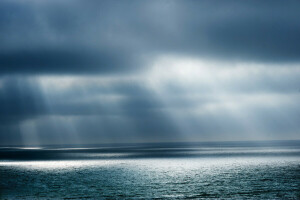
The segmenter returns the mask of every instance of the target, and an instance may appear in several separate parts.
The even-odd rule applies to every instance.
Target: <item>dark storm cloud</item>
[[[165,112],[158,110],[164,106],[147,88],[139,86],[130,82],[126,84],[113,84],[105,87],[91,83],[86,88],[80,89],[65,89],[60,92],[56,91],[46,93],[37,79],[30,77],[25,78],[16,76],[3,79],[1,83],[0,96],[1,101],[0,108],[0,138],[1,140],[0,145],[15,144],[23,144],[29,141],[34,144],[36,142],[30,140],[32,132],[38,133],[36,137],[40,144],[75,143],[80,141],[84,143],[129,141],[136,142],[158,141],[162,139],[167,140],[167,138],[178,138],[178,130],[176,130],[176,125]],[[124,98],[114,100],[116,95],[120,95]]]
[[[216,0],[198,1],[131,1],[29,0],[22,1],[12,0],[2,0],[0,4],[0,144],[23,144],[127,142],[216,140],[270,139],[299,138],[299,86],[300,38],[300,1],[220,1]]]
[[[161,103],[156,98],[147,88],[139,86],[137,82],[133,83],[112,84],[108,86],[96,85],[90,82],[83,88],[69,88],[60,92],[49,92],[43,91],[42,87],[39,81],[35,78],[29,77],[15,76],[2,78],[0,92],[0,117],[4,119],[15,119],[15,117],[28,118],[33,118],[37,116],[52,115],[112,115],[129,114],[128,111],[132,112],[128,117],[131,115],[138,115],[140,111],[142,114],[153,109],[157,109],[162,107]],[[0,123],[8,123],[2,120]],[[117,106],[117,109],[110,109]]]
[[[158,55],[174,53],[219,59],[227,59],[276,62],[281,61],[295,62],[299,61],[300,43],[299,37],[300,33],[299,13],[300,5],[299,1],[287,1],[283,5],[282,1],[162,1],[112,1],[0,1],[0,59],[1,73],[45,73],[69,73],[114,72],[138,69],[147,66],[147,62]]]
[[[20,118],[26,118],[34,116],[41,113],[44,113],[45,111],[44,99],[43,98],[39,86],[35,83],[37,82],[32,80],[21,77],[8,77],[1,80],[0,97],[0,116],[1,120],[0,124],[5,123],[11,119],[13,120]]]
[[[255,129],[255,133],[264,134],[271,134],[273,138],[281,138],[282,133],[294,135],[298,130],[299,110],[297,102],[300,96],[295,93],[281,93],[281,88],[276,90],[276,85],[270,92],[248,93],[239,93],[243,85],[229,92],[228,99],[220,97],[209,91],[202,93],[198,91],[201,96],[188,96],[197,94],[192,90],[167,90],[162,98],[170,98],[164,103],[145,83],[137,81],[123,81],[117,78],[114,83],[106,84],[96,83],[91,77],[81,78],[76,78],[74,84],[61,88],[64,82],[57,77],[52,80],[58,83],[49,82],[44,86],[38,79],[27,77],[9,77],[1,81],[1,120],[0,127],[2,144],[18,143],[22,145],[22,137],[29,138],[30,129],[25,129],[32,124],[38,135],[40,144],[67,142],[72,143],[78,143],[76,139],[84,143],[134,141],[177,141],[183,138],[182,132],[188,137],[192,137],[194,141],[204,139],[218,140],[225,138],[234,140],[245,138],[245,134],[252,135]],[[226,108],[226,103],[238,104],[245,103],[238,111],[237,115]],[[262,88],[259,83],[253,90]],[[213,110],[205,110],[208,105]],[[198,109],[200,113],[194,114]],[[263,136],[255,136],[256,139]]]
[[[111,71],[120,73],[128,70],[128,68],[133,68],[130,66],[136,66],[138,63],[137,59],[133,59],[131,55],[126,55],[126,53],[113,56],[117,52],[110,52],[107,48],[107,50],[103,52],[86,50],[78,50],[48,49],[38,49],[36,50],[25,50],[10,52],[5,52],[0,55],[1,68],[1,72],[5,74],[12,73],[23,73],[27,74],[38,72],[36,73],[51,74],[69,73],[72,74],[80,73],[82,74],[87,73],[94,72],[99,70],[99,66],[101,66],[101,73]]]

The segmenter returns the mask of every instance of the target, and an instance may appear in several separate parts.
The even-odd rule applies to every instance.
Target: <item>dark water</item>
[[[140,145],[113,147],[83,148],[85,149],[49,147],[41,149],[5,148],[0,149],[0,199],[131,199],[142,198],[183,199],[187,198],[200,199],[300,199],[300,145],[296,143],[283,143],[234,143],[182,144]]]

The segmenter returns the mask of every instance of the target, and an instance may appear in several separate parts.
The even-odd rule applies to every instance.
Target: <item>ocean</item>
[[[300,141],[270,141],[268,142],[222,142],[190,143],[130,144],[122,144],[111,146],[107,145],[73,146],[17,147],[0,147],[0,199],[300,199]]]

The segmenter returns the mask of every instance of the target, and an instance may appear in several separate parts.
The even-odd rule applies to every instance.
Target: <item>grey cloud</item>
[[[197,140],[225,140],[248,139],[254,134],[253,138],[288,139],[299,138],[299,107],[297,103],[299,99],[300,23],[300,3],[296,1],[223,1],[216,0],[198,1],[98,1],[86,0],[44,1],[28,0],[22,1],[2,0],[0,7],[0,144],[25,144],[28,134],[34,132],[41,144],[52,143],[76,143],[81,140],[83,143],[133,141],[178,141],[186,139]],[[199,68],[204,71],[197,81],[197,73],[192,78],[179,72],[173,74],[170,66],[161,65],[153,76],[151,66],[156,63],[157,59],[166,55],[185,58],[194,58],[205,61],[213,60],[220,64],[210,72],[208,67]],[[234,71],[237,63],[242,63],[244,67],[254,69],[249,71]],[[73,82],[64,85],[63,76],[74,78]],[[225,72],[229,77],[223,77],[219,70],[227,68],[231,69]],[[230,110],[225,104],[229,102],[235,109]],[[209,80],[201,80],[206,72]],[[51,82],[46,82],[50,75]]]
[[[145,67],[156,56],[162,54],[179,54],[216,59],[228,59],[269,62],[298,62],[300,47],[300,27],[298,22],[300,3],[296,1],[290,1],[283,4],[279,1],[245,1],[241,2],[233,1],[224,2],[220,1],[153,1],[149,2],[133,1],[129,3],[122,1],[103,1],[99,2],[91,1],[27,1],[23,2],[15,1],[2,1],[0,14],[1,38],[0,59],[1,73],[58,73],[72,74],[77,73],[90,73],[108,71],[116,72],[120,70],[134,70]]]
[[[79,74],[77,73],[85,74],[89,74],[93,72],[99,72],[99,65],[101,68],[101,73],[110,72],[120,73],[125,72],[131,69],[136,69],[136,67],[140,61],[129,54],[125,53],[110,52],[108,48],[104,51],[78,50],[67,50],[59,49],[61,50],[50,49],[45,50],[43,49],[36,49],[38,50],[22,51],[6,52],[0,53],[1,72],[5,74],[13,73],[28,74],[34,73],[36,72],[42,74]],[[117,53],[117,55],[113,54]]]
[[[299,128],[297,121],[299,112],[297,101],[300,95],[284,93],[275,89],[278,93],[262,93],[266,96],[276,94],[272,98],[251,102],[251,100],[261,93],[226,93],[228,97],[224,99],[217,94],[208,91],[200,96],[190,96],[179,90],[174,90],[172,95],[169,89],[165,96],[166,100],[161,99],[154,92],[139,81],[117,81],[108,85],[97,84],[92,80],[79,78],[75,83],[83,88],[74,86],[67,88],[56,90],[59,85],[48,84],[46,88],[54,89],[47,92],[35,77],[10,77],[1,81],[1,117],[0,130],[3,144],[13,143],[12,137],[16,137],[15,141],[22,142],[22,137],[27,137],[22,126],[28,122],[33,122],[41,144],[67,142],[76,143],[76,137],[84,143],[128,141],[177,141],[191,137],[197,140],[221,140],[225,138],[232,139],[244,139],[254,134],[262,134],[256,138],[269,134],[274,138],[282,139],[282,131],[289,137],[294,137]],[[244,101],[239,109],[237,114],[226,108],[226,103],[239,103]],[[119,95],[123,98],[114,100],[109,98]],[[207,105],[212,106],[213,110],[205,109]],[[195,91],[186,90],[194,95]],[[258,90],[263,86],[257,85]]]
[[[45,105],[43,104],[44,100],[41,92],[39,86],[37,86],[36,82],[26,78],[22,77],[8,77],[1,80],[0,97],[0,115],[2,123],[4,122],[2,118],[7,119],[18,117],[23,117],[27,118],[29,116],[33,116],[45,111],[44,110]]]

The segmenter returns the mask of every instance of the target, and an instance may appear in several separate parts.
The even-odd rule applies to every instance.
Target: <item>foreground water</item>
[[[133,146],[90,148],[49,148],[38,149],[16,148],[1,148],[0,153],[0,199],[6,199],[117,199],[146,198],[179,199],[186,198],[205,199],[209,198],[232,199],[300,199],[300,149],[298,144],[282,144],[278,145],[262,144],[226,144],[201,144],[189,146],[185,145],[159,146]]]

